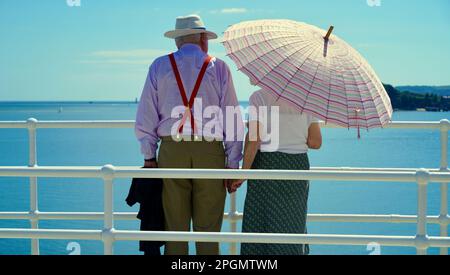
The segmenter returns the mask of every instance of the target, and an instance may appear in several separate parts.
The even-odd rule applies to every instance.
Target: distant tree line
[[[405,91],[401,92],[391,85],[385,84],[384,86],[391,100],[392,105],[394,109],[405,110],[415,110],[420,108],[429,109],[436,109],[440,110],[449,111],[450,109],[450,99],[447,97],[441,96],[434,94],[429,93],[423,94],[414,93]]]

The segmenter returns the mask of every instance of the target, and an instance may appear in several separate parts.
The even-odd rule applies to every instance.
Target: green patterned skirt
[[[306,234],[306,229],[307,207],[309,188],[309,181],[251,180],[249,180],[247,190],[244,209],[242,231],[245,233],[275,233]],[[258,152],[251,169],[279,170],[310,170],[308,154],[287,154],[279,152],[267,153]],[[309,246],[301,244],[251,244],[243,243],[241,246],[241,255],[305,255],[309,254]]]

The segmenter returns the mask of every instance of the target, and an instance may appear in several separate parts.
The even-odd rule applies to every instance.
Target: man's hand
[[[157,162],[153,160],[149,161],[145,161],[144,166],[144,168],[158,168]]]

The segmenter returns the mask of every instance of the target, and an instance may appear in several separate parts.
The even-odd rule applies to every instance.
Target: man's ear
[[[206,33],[202,33],[201,36],[201,44],[202,50],[206,53],[208,53],[208,47],[209,49],[208,42],[209,44],[208,38]]]

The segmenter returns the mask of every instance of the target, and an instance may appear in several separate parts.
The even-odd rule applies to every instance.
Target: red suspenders
[[[195,85],[190,98],[188,102],[186,91],[183,84],[173,53],[169,55],[169,56],[173,71],[175,75],[181,97],[182,97],[183,103],[186,108],[186,110],[184,114],[178,129],[178,134],[181,134],[183,131],[183,127],[186,122],[188,115],[190,118],[191,126],[193,130],[195,137],[197,133],[197,129],[196,127],[192,110],[195,99],[198,93],[200,87],[208,65],[213,57],[207,56],[204,62],[199,74]]]

